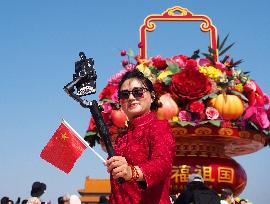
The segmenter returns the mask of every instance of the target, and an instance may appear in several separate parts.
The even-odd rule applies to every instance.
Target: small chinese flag
[[[81,155],[88,145],[87,144],[79,135],[67,122],[63,120],[58,128],[52,137],[44,148],[40,154],[41,158],[45,160],[66,173],[69,173],[73,167],[76,161]]]

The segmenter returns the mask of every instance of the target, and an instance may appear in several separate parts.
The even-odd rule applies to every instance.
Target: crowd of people
[[[241,199],[238,197],[234,197],[233,192],[229,189],[222,189],[221,194],[218,194],[213,190],[207,187],[201,175],[197,174],[191,174],[188,178],[188,182],[186,188],[186,190],[182,193],[174,196],[170,196],[170,202],[173,204],[233,204],[253,204],[246,199]],[[15,202],[9,198],[10,197],[5,196],[1,198],[1,204],[52,204],[52,201],[46,202],[42,201],[41,197],[44,193],[46,189],[46,184],[39,182],[34,182],[32,186],[31,193],[31,197],[27,199],[21,200],[19,197]],[[58,197],[57,204],[81,204],[80,198],[76,195],[69,195],[68,194]],[[107,204],[110,202],[106,196],[101,196],[98,203],[103,204]]]
[[[175,204],[191,204],[189,203],[198,204],[252,204],[251,202],[246,199],[241,199],[238,197],[234,197],[232,190],[228,188],[221,190],[223,191],[219,194],[214,191],[214,190],[209,188],[204,182],[204,180],[201,175],[197,174],[191,174],[188,178],[188,182],[185,191],[179,195],[172,197],[172,203]]]
[[[41,197],[45,192],[46,190],[46,184],[41,182],[39,182],[37,181],[32,184],[31,192],[30,193],[31,197],[21,200],[20,196],[16,201],[15,203],[14,202],[13,200],[6,196],[2,197],[1,200],[1,204],[53,204],[52,203],[51,201],[43,201]],[[71,195],[65,194],[67,195],[60,196],[58,197],[57,202],[59,204],[81,204],[81,201],[77,195]],[[99,203],[102,204],[107,204],[108,202],[108,198],[105,196],[100,196]]]

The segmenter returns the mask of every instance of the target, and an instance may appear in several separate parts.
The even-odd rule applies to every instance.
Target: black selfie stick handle
[[[111,157],[115,155],[114,151],[110,138],[108,129],[104,121],[101,113],[99,109],[98,104],[96,100],[93,100],[89,108],[95,122],[98,132],[103,140],[104,143],[109,157]],[[120,178],[122,177],[118,178],[118,183],[121,184],[125,181],[124,178]]]

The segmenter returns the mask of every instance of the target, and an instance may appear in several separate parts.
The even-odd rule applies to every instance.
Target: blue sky
[[[139,40],[139,28],[146,16],[152,13],[160,13],[170,7],[181,6],[197,14],[204,14],[210,16],[220,35],[224,36],[230,32],[230,42],[237,42],[229,53],[236,59],[244,59],[241,69],[251,72],[252,78],[256,80],[265,92],[270,95],[269,79],[270,71],[268,60],[269,55],[270,17],[269,8],[270,4],[267,0],[249,1],[240,0],[236,1],[230,0],[224,1],[206,0],[202,1],[192,0],[175,1],[171,0],[142,1],[144,0],[128,1],[119,0],[115,1],[94,0],[90,1],[85,0],[77,1],[35,1],[28,0],[24,1],[1,1],[0,6],[0,67],[1,71],[0,124],[1,135],[0,152],[0,197],[8,194],[14,201],[18,196],[25,198],[30,196],[31,184],[35,181],[41,181],[46,183],[48,188],[42,200],[52,200],[54,204],[58,196],[66,193],[77,194],[77,190],[84,187],[84,182],[86,175],[94,178],[107,178],[108,174],[102,163],[88,150],[83,153],[71,173],[67,175],[40,159],[39,154],[58,126],[62,118],[66,119],[79,134],[84,135],[89,121],[90,113],[66,95],[62,89],[65,84],[70,81],[74,70],[74,63],[78,58],[78,53],[83,50],[88,56],[95,58],[95,65],[98,76],[97,84],[98,92],[104,87],[108,78],[121,68],[121,58],[119,53],[121,49],[132,49],[137,53],[137,44]],[[178,23],[159,23],[156,31],[148,35],[149,56],[160,54],[166,57],[179,53],[190,54],[197,49],[206,50],[209,41],[208,34],[200,32],[198,24]],[[267,203],[270,178],[268,174],[270,166],[269,157],[270,151],[268,146],[262,150],[252,154],[234,158],[243,166],[246,171],[248,178],[247,186],[241,196],[247,198],[258,204]],[[97,151],[105,157],[100,148],[96,147]],[[96,95],[88,99],[97,99]]]

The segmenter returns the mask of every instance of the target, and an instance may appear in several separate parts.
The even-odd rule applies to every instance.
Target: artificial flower
[[[162,80],[170,75],[172,75],[172,72],[168,70],[169,71],[164,71],[160,72],[160,73],[157,78],[158,80],[162,81]]]
[[[216,81],[219,82],[220,78],[220,77],[222,74],[222,72],[218,69],[214,68],[216,67],[210,66],[206,66],[208,67],[201,67],[199,68],[199,72],[202,73],[207,76],[207,77]]]
[[[212,107],[207,107],[205,112],[207,117],[207,119],[212,120],[214,120],[218,118],[219,117],[219,113],[218,110]]]
[[[195,113],[202,113],[203,112],[205,107],[204,103],[203,103],[199,101],[195,101],[191,103],[190,106],[190,110]]]
[[[183,110],[179,112],[178,117],[180,120],[181,121],[191,121],[191,114],[188,112],[184,110]]]
[[[153,66],[155,66],[158,70],[162,70],[166,68],[167,66],[166,60],[162,59],[163,58],[159,55],[157,56],[152,58]]]
[[[108,84],[102,91],[99,95],[99,99],[101,100],[106,99],[111,99],[112,95],[116,92],[117,92],[118,87],[114,85],[110,84]]]
[[[184,69],[184,70],[172,76],[172,81],[170,85],[170,90],[171,94],[177,101],[186,100],[194,101],[206,95],[211,92],[212,88],[211,82],[209,80],[205,75],[194,69]]]

